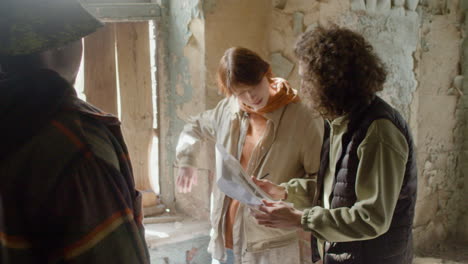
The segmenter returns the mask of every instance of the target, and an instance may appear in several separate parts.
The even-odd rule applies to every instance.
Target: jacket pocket
[[[247,242],[247,246],[246,251],[252,253],[259,252],[268,249],[280,248],[281,247],[286,246],[296,241],[298,241],[298,237],[296,232],[294,232],[281,236],[272,238],[268,238],[263,240],[257,240],[253,242]]]

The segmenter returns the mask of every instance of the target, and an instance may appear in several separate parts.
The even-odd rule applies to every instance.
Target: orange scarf
[[[273,82],[271,84],[269,88],[275,90],[276,93],[272,96],[270,96],[266,105],[262,108],[255,111],[253,108],[242,103],[240,104],[240,108],[244,111],[250,113],[260,114],[260,115],[271,112],[284,106],[292,102],[299,102],[300,98],[295,89],[291,88],[289,84],[285,79],[279,78],[272,78]]]

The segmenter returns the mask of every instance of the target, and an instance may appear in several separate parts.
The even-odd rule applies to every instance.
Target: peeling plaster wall
[[[366,16],[359,16],[357,30],[361,32],[372,44],[376,52],[383,60],[388,70],[389,74],[383,90],[380,95],[400,111],[408,121],[410,117],[410,105],[413,99],[413,94],[416,89],[417,84],[413,70],[414,66],[412,56],[416,49],[418,43],[419,27],[419,20],[416,12],[407,10],[403,14],[390,9],[387,13],[377,14],[373,14]]]
[[[209,211],[209,198],[210,188],[207,171],[200,171],[199,176],[200,180],[198,185],[191,194],[185,195],[176,193],[174,181],[177,171],[174,167],[175,149],[179,134],[190,115],[206,110],[205,101],[205,72],[204,61],[205,51],[204,20],[201,8],[202,3],[198,0],[179,0],[175,1],[163,0],[161,4],[165,11],[157,30],[158,46],[158,84],[160,113],[163,117],[160,122],[160,158],[161,162],[160,174],[166,177],[161,177],[161,200],[171,209],[178,208],[181,212],[200,219],[208,219]]]
[[[281,1],[277,0],[272,2],[273,7],[271,31],[269,35],[270,52],[269,56],[272,66],[274,74],[280,77],[285,78],[291,83],[292,87],[299,88],[300,84],[300,80],[297,68],[297,61],[294,54],[294,45],[299,35],[308,29],[315,27],[320,24],[326,25],[332,22],[339,23],[343,20],[342,16],[348,12],[350,7],[349,1],[336,1],[285,0]]]
[[[419,86],[416,94],[418,98],[417,119],[417,141],[419,177],[417,206],[414,231],[415,239],[415,248],[420,254],[429,255],[436,251],[442,251],[446,248],[447,241],[462,240],[468,241],[468,233],[466,228],[467,196],[466,182],[468,163],[467,157],[462,155],[463,143],[468,133],[457,133],[466,121],[463,99],[460,95],[461,89],[454,87],[454,81],[460,73],[461,43],[461,37],[459,1],[434,0],[422,2],[418,10],[422,17],[420,44],[415,58],[418,66],[416,70]]]
[[[272,55],[272,61],[274,72],[282,77],[288,78],[295,88],[299,86],[299,78],[297,72],[297,62],[294,55],[294,44],[299,34],[306,30],[320,25],[324,26],[334,24],[345,26],[362,33],[372,44],[376,52],[383,60],[390,72],[384,91],[381,95],[402,112],[408,120],[410,116],[410,105],[413,99],[412,94],[415,90],[417,83],[413,71],[414,66],[412,56],[416,49],[418,43],[419,29],[419,15],[413,10],[405,9],[405,1],[398,5],[392,4],[392,0],[378,1],[322,1],[289,0],[273,10],[273,23],[270,40]],[[284,59],[294,66],[294,71],[284,70]]]
[[[174,138],[176,143],[183,125],[196,113],[201,112],[206,109],[206,100],[205,95],[206,91],[205,78],[205,22],[202,16],[201,3],[199,0],[195,7],[195,1],[193,1],[194,6],[191,7],[191,14],[192,19],[185,25],[189,32],[189,37],[183,49],[183,56],[187,59],[188,67],[188,71],[178,71],[179,76],[188,76],[188,82],[182,82],[178,81],[176,85],[177,96],[183,97],[186,92],[190,90],[191,96],[189,100],[180,101],[175,105],[176,109],[177,118],[182,121],[182,125],[173,127],[175,133]],[[176,203],[176,209],[180,212],[187,214],[196,219],[209,219],[210,197],[211,187],[210,178],[207,170],[198,170],[198,183],[193,189],[191,193],[186,194],[182,194],[176,191],[175,193]],[[178,170],[176,168],[172,173],[176,178]]]
[[[455,144],[460,153],[458,157],[457,171],[456,172],[458,180],[457,187],[457,191],[464,195],[462,195],[461,204],[464,205],[468,204],[468,38],[468,0],[460,0],[459,12],[462,23],[461,62],[461,73],[453,79],[453,88],[457,91],[462,91],[461,95],[458,99],[457,107],[455,113],[455,117],[457,121],[456,126],[454,130]],[[468,210],[466,207],[462,208],[459,214],[455,238],[456,240],[463,241],[468,245]]]

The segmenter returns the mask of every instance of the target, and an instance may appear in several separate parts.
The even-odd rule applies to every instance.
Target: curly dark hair
[[[315,109],[321,113],[324,117],[332,119],[336,117],[350,113],[356,107],[370,103],[376,92],[382,90],[387,74],[385,67],[379,58],[374,52],[372,46],[359,34],[348,29],[340,28],[335,26],[328,29],[321,27],[308,31],[301,35],[295,47],[295,53],[300,61],[301,69],[301,75],[303,83],[302,91],[305,97],[309,97],[312,101]]]

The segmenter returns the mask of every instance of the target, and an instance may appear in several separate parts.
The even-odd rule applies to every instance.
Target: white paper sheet
[[[254,208],[262,204],[262,199],[271,200],[271,197],[262,190],[251,180],[250,176],[246,174],[238,160],[228,153],[221,144],[216,144],[216,182],[221,191],[222,191],[228,196],[241,202],[242,203]]]

